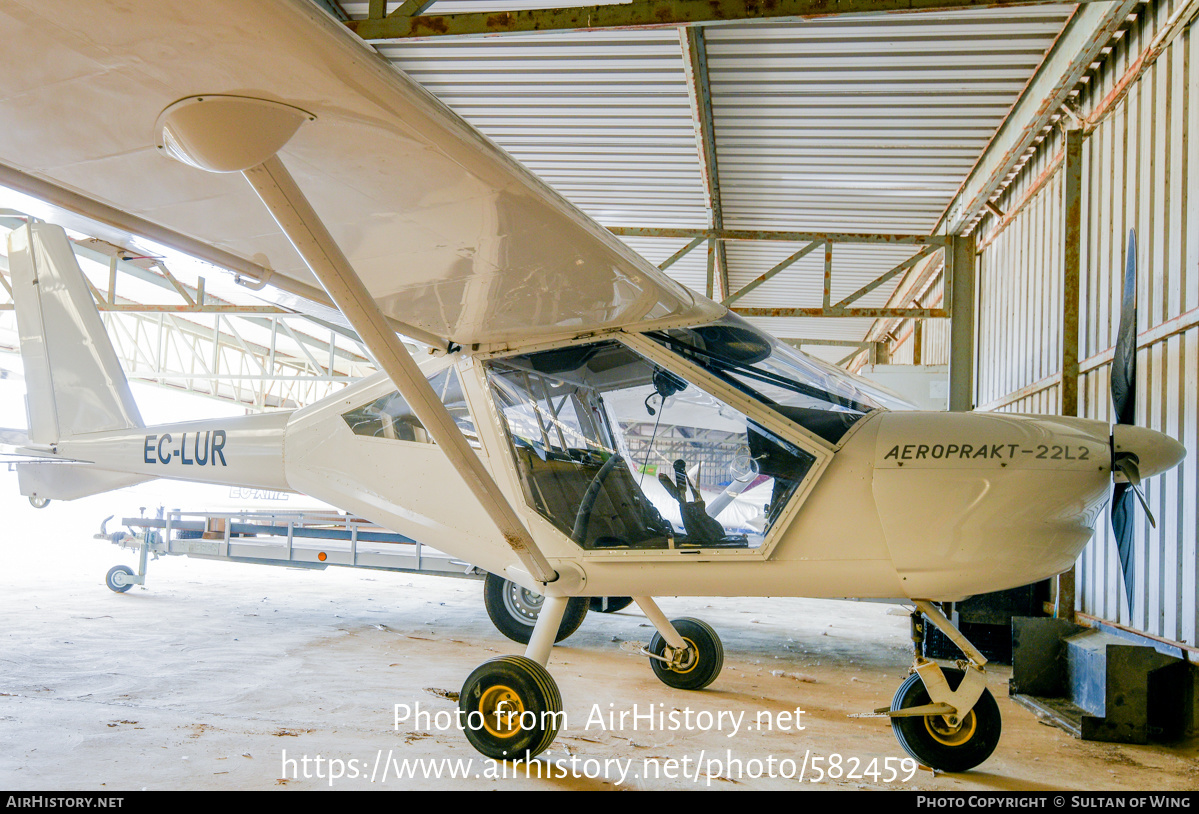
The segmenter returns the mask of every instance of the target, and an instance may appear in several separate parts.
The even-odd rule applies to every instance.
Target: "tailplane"
[[[29,441],[39,445],[50,445],[75,435],[145,426],[64,229],[51,223],[30,223],[8,235],[10,272],[27,387],[27,408],[29,416]]]

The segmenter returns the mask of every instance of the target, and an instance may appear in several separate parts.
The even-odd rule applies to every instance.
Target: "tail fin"
[[[47,223],[31,223],[9,234],[9,261],[21,349],[27,385],[30,440],[35,444],[52,444],[75,435],[144,426],[127,381],[63,228]]]

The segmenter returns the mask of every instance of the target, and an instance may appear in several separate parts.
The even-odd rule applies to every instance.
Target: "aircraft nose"
[[[1120,453],[1130,453],[1136,456],[1140,478],[1146,478],[1173,468],[1185,458],[1186,451],[1182,444],[1161,432],[1129,424],[1118,424],[1112,427],[1112,443],[1113,459]],[[1117,470],[1115,474],[1117,480],[1123,480],[1123,476]]]

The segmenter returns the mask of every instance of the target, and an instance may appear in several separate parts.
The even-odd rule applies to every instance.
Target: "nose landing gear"
[[[916,648],[916,659],[912,673],[897,690],[890,707],[879,711],[891,719],[893,731],[900,744],[913,758],[930,767],[948,772],[966,771],[980,765],[993,753],[1001,734],[1001,716],[993,696],[986,687],[983,668],[987,659],[963,637],[941,611],[927,601],[918,600],[913,618],[913,641]],[[923,625],[920,612],[962,649],[967,658],[959,663],[959,667],[942,669],[939,665],[922,657]]]

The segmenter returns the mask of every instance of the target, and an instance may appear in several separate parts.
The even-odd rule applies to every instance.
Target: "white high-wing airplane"
[[[33,223],[10,236],[10,263],[29,392],[30,429],[2,440],[48,462],[21,464],[21,489],[32,498],[73,498],[157,477],[299,491],[446,551],[547,596],[525,655],[488,660],[465,679],[460,702],[468,740],[485,755],[508,759],[540,754],[556,736],[562,699],[545,665],[570,597],[632,595],[658,631],[646,652],[657,677],[674,688],[701,689],[718,678],[724,656],[718,636],[700,620],[667,620],[653,595],[859,597],[910,600],[964,650],[966,669],[947,669],[919,658],[891,704],[892,725],[903,748],[926,764],[955,772],[988,758],[1000,737],[1000,714],[981,677],[985,660],[931,603],[1027,584],[1069,569],[1091,534],[1115,478],[1114,514],[1123,553],[1130,547],[1129,504],[1138,481],[1177,464],[1185,450],[1164,435],[1134,426],[1135,361],[1130,287],[1112,376],[1119,424],[1064,417],[890,411],[887,397],[775,340],[646,263],[306,0],[61,4],[16,2],[0,19],[7,64],[45,69],[0,71],[0,161],[4,179],[115,228],[235,261],[237,272],[295,290],[324,288],[361,336],[384,372],[297,412],[145,427],[60,229]],[[763,496],[752,517],[719,509],[741,489]],[[419,366],[398,339],[396,329],[436,348]],[[699,493],[724,489],[709,505]]]

